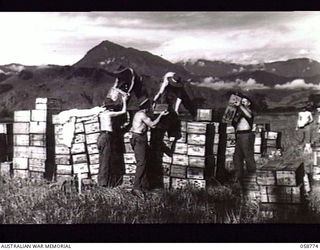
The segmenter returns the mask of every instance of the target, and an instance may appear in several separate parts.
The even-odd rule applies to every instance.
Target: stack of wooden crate
[[[262,147],[262,151],[264,155],[265,156],[271,158],[278,155],[278,157],[281,153],[281,132],[271,131],[265,131],[263,132],[262,133],[263,142]]]
[[[75,126],[73,140],[70,148],[63,143],[63,124],[60,123],[56,115],[53,120],[55,127],[55,156],[56,172],[55,176],[57,181],[72,177],[72,176],[81,174],[81,179],[86,179],[90,178],[96,180],[99,168],[99,153],[97,145],[97,140],[100,133],[100,124],[97,116],[93,116],[77,118],[75,122]]]
[[[313,157],[313,161],[312,168],[310,172],[312,176],[312,182],[318,186],[319,186],[320,182],[320,147],[320,143],[318,142],[314,142],[312,145]]]
[[[13,138],[13,173],[14,177],[28,178],[29,177],[33,179],[42,179],[46,177],[50,179],[53,166],[52,162],[53,152],[53,146],[54,141],[53,136],[53,132],[51,120],[51,115],[58,112],[61,108],[59,100],[48,98],[37,98],[35,108],[34,110],[14,111]]]

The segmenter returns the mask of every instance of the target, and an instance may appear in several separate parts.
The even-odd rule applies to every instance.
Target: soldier
[[[130,130],[132,134],[131,143],[135,155],[137,167],[136,170],[134,185],[132,193],[140,197],[144,196],[143,195],[143,191],[148,188],[148,185],[146,173],[146,164],[147,142],[147,131],[148,127],[155,128],[160,121],[161,117],[162,117],[168,114],[168,112],[164,111],[153,121],[148,117],[147,112],[150,107],[150,103],[149,99],[145,99],[139,106],[139,110],[134,116],[131,129]]]

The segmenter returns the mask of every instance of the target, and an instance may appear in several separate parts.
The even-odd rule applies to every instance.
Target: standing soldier
[[[234,126],[236,133],[236,144],[233,162],[234,162],[234,166],[236,171],[236,178],[240,181],[242,180],[244,169],[244,160],[246,163],[246,168],[249,173],[255,173],[256,169],[256,163],[254,157],[254,144],[255,136],[252,130],[254,116],[250,108],[251,104],[250,100],[247,98],[242,98],[241,102],[235,104],[238,108],[237,113],[233,119],[232,124]]]
[[[154,128],[160,121],[161,117],[167,115],[168,113],[167,111],[163,111],[153,122],[147,115],[147,113],[150,107],[150,103],[149,99],[145,99],[139,106],[139,110],[134,116],[131,129],[130,130],[132,134],[131,143],[135,155],[137,168],[136,167],[136,171],[133,190],[132,191],[133,194],[142,197],[143,195],[143,191],[148,188],[148,185],[146,171],[146,164],[147,142],[147,127]]]
[[[298,113],[298,118],[297,123],[296,130],[298,130],[300,135],[302,136],[302,140],[305,154],[306,153],[311,152],[312,129],[312,124],[314,120],[312,115],[311,110],[312,105],[310,104],[309,104],[305,106],[302,111]]]
[[[99,164],[98,185],[105,187],[111,186],[115,186],[119,180],[118,176],[114,176],[112,173],[117,171],[112,171],[112,167],[118,167],[116,166],[112,166],[111,161],[112,154],[118,152],[111,152],[111,146],[113,137],[112,134],[113,134],[112,119],[115,117],[125,114],[127,110],[127,95],[123,95],[122,98],[123,106],[121,111],[114,111],[107,109],[102,113],[100,115],[101,129],[101,133],[98,138],[97,143],[99,151]]]

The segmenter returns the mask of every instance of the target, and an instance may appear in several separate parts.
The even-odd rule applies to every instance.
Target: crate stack
[[[76,175],[81,175],[82,180],[90,178],[96,181],[99,168],[99,153],[97,145],[97,140],[100,133],[100,124],[97,116],[92,116],[76,118],[75,123],[74,134],[70,148],[63,143],[63,124],[60,123],[56,115],[53,120],[55,127],[55,166],[56,164],[55,179],[58,181],[70,178]]]
[[[265,143],[264,140],[263,133],[266,132],[270,131],[270,124],[253,124],[253,128],[252,131],[254,132],[255,136],[254,149],[254,153],[256,162],[259,162],[264,155],[264,148]]]
[[[14,177],[38,179],[48,178],[49,180],[52,176],[53,166],[52,160],[54,155],[53,146],[54,141],[51,119],[52,114],[58,112],[61,108],[61,104],[59,100],[50,98],[37,98],[36,101],[35,109],[31,110],[15,111],[14,113],[13,136],[13,173]]]
[[[315,142],[312,144],[313,158],[313,162],[311,171],[310,171],[312,176],[312,180],[313,184],[319,186],[320,184],[320,148],[320,144],[319,142]]]
[[[206,189],[206,180],[210,178],[214,173],[215,157],[213,152],[213,148],[215,127],[213,122],[211,122],[212,118],[212,110],[203,109],[199,109],[196,121],[181,121],[180,125],[181,137],[176,141],[165,134],[164,141],[167,147],[172,149],[172,154],[163,153],[162,159],[163,181],[165,187],[170,187],[174,189],[180,189],[189,186],[200,189]]]
[[[276,162],[270,162],[263,166],[257,170],[257,182],[260,187],[260,197],[261,201],[264,205],[273,204],[291,204],[289,205],[302,204],[303,202],[303,190],[304,166],[303,162],[296,162],[282,163],[278,161]]]
[[[262,137],[263,141],[262,148],[262,152],[265,157],[272,158],[276,156],[281,156],[281,132],[271,131],[266,131],[262,132]]]

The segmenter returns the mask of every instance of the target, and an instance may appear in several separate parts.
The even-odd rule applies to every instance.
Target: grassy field
[[[59,183],[38,182],[19,179],[1,179],[0,180],[0,224],[67,224],[90,223],[190,223],[224,223],[228,224],[249,223],[320,223],[320,189],[316,185],[307,198],[307,203],[303,206],[289,209],[284,206],[275,208],[275,211],[264,211],[257,200],[250,200],[240,194],[240,187],[236,184],[230,184],[226,185],[216,184],[202,191],[197,191],[189,189],[177,191],[171,190],[156,190],[147,194],[145,198],[138,198],[122,187],[112,188],[101,188],[93,185],[79,194],[71,187],[64,190]],[[282,131],[282,144],[284,152],[283,161],[295,159],[304,161],[307,169],[311,164],[311,157],[302,154],[302,146],[299,142],[299,138],[294,130],[296,118],[295,114],[269,115],[257,116],[255,123],[270,122],[272,131]]]

